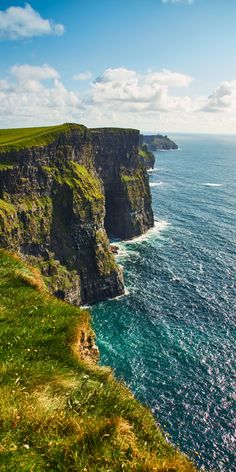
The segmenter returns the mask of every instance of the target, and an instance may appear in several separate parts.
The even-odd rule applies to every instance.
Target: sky
[[[183,132],[236,134],[236,128],[236,0],[32,0],[27,3],[16,0],[0,1],[0,128],[47,125],[68,122],[82,123],[89,127],[112,126],[137,128],[144,132]]]

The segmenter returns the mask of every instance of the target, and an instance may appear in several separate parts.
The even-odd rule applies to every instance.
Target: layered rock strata
[[[104,185],[106,208],[105,225],[108,235],[114,238],[129,239],[142,234],[153,226],[153,216],[151,204],[151,197],[147,172],[141,162],[138,149],[139,139],[139,131],[128,129],[124,130],[120,129],[106,128],[108,129],[95,129],[91,130],[93,146],[95,151],[95,166],[98,174]]]
[[[80,125],[68,125],[67,129],[51,137],[51,141],[45,145],[29,146],[18,149],[0,148],[0,246],[22,254],[40,267],[48,285],[57,296],[75,304],[90,303],[123,294],[124,288],[122,270],[116,263],[109,245],[108,235],[121,238],[131,238],[141,234],[153,225],[153,218],[150,192],[147,174],[138,157],[139,132],[134,130],[110,129],[89,130]]]

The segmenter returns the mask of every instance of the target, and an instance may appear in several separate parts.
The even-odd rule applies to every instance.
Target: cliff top
[[[99,128],[90,128],[89,131],[93,133],[99,133],[107,131],[110,133],[114,133],[115,134],[121,132],[126,134],[139,133],[139,130],[131,128],[127,128],[111,127],[103,127]]]
[[[78,131],[82,131],[86,129],[86,127],[82,125],[74,123],[65,123],[65,124],[54,126],[40,127],[22,128],[0,129],[0,154],[2,154],[11,151],[16,151],[27,148],[46,146],[54,142],[58,138],[61,133],[65,134],[70,132],[73,128]],[[139,133],[139,131],[135,129],[108,127],[102,128],[92,128],[88,130],[94,134],[108,132],[111,134],[117,134],[121,133],[127,135],[135,133]]]
[[[55,141],[60,134],[69,132],[72,129],[76,129],[81,131],[86,128],[82,125],[67,123],[56,126],[40,127],[25,128],[5,129],[0,129],[0,153],[4,153],[10,151],[16,151],[24,148],[31,147],[38,147],[47,145]]]

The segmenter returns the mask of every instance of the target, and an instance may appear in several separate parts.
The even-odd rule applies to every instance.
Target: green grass
[[[16,151],[28,147],[33,147],[44,146],[49,144],[56,140],[58,136],[62,133],[67,133],[75,128],[79,131],[85,130],[85,126],[74,124],[61,124],[63,125],[43,127],[27,128],[5,129],[0,130],[0,154],[11,151]]]
[[[143,158],[144,159],[149,159],[153,157],[153,153],[152,152],[147,150],[148,149],[139,149],[139,156]]]
[[[47,168],[47,172],[51,173],[55,178],[58,183],[62,185],[66,184],[72,189],[80,190],[82,195],[90,201],[97,200],[103,200],[103,196],[101,186],[99,181],[97,177],[93,176],[85,167],[86,166],[81,165],[71,160],[63,170],[61,173],[61,169],[55,168]]]
[[[125,183],[132,183],[130,182],[135,183],[137,180],[137,178],[136,174],[132,175],[128,174],[127,175],[123,174],[121,174],[121,180]]]
[[[110,127],[106,127],[102,128],[90,128],[89,131],[93,133],[101,134],[105,132],[108,132],[112,134],[119,134],[121,131],[123,135],[124,134],[125,134],[129,135],[135,133],[139,133],[139,130],[130,128],[126,128]]]
[[[16,211],[15,206],[7,202],[4,200],[0,199],[0,217],[4,218],[5,215],[10,214],[10,215],[15,213]]]
[[[11,170],[15,167],[14,166],[13,164],[1,164],[0,162],[0,172],[2,171]]]
[[[149,154],[148,151],[145,151],[141,149],[139,149],[139,156],[144,158],[148,158]]]
[[[80,343],[82,332],[92,336],[89,320],[89,314],[86,310],[77,308],[49,296],[38,272],[16,257],[0,250],[0,315],[1,337],[1,382],[0,411],[1,431],[0,435],[1,471],[11,472],[72,471],[100,472],[107,471],[157,471],[161,472],[193,471],[194,467],[187,459],[166,442],[148,410],[136,401],[128,389],[115,380],[110,369],[97,366],[80,358]]]

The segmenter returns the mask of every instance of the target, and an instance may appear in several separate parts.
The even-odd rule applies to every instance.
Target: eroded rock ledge
[[[75,304],[90,303],[123,294],[124,288],[122,270],[116,263],[109,245],[108,235],[124,239],[140,235],[154,225],[150,192],[147,173],[138,156],[139,132],[135,130],[117,129],[110,128],[89,130],[83,126],[72,124],[47,137],[47,144],[20,146],[0,147],[0,246],[21,254],[40,268],[51,291],[61,298]]]

